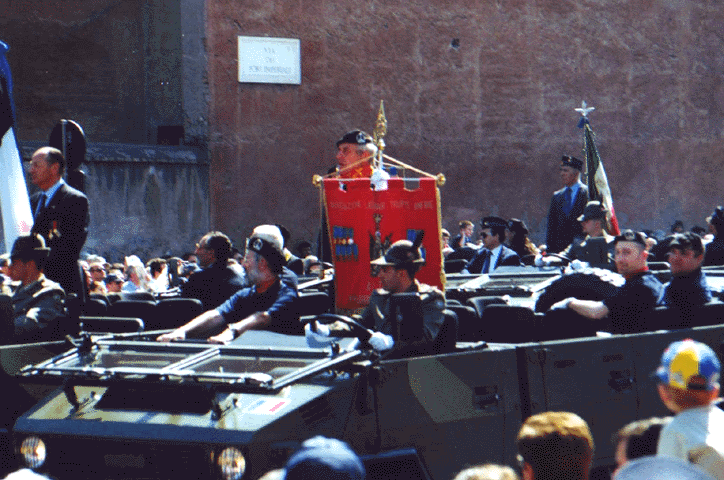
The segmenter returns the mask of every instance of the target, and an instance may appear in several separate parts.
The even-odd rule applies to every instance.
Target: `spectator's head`
[[[566,155],[563,155],[561,161],[559,169],[560,177],[564,186],[572,186],[578,181],[583,165],[582,161],[574,157]]]
[[[709,226],[709,231],[716,236],[724,234],[724,207],[718,206],[715,210],[706,220]]]
[[[225,264],[227,259],[231,256],[232,243],[228,236],[219,231],[212,231],[203,236],[196,245],[195,255],[198,261],[200,267],[205,268],[214,263],[219,262]]]
[[[117,273],[109,273],[104,280],[107,292],[110,293],[117,293],[121,292],[124,281],[123,277]]]
[[[494,464],[485,464],[464,469],[455,476],[453,480],[519,480],[519,477],[511,467]]]
[[[448,230],[443,228],[442,230],[441,228],[441,238],[443,247],[448,246],[449,244],[450,238],[450,234]]]
[[[268,280],[270,276],[275,278],[280,275],[286,262],[283,252],[283,238],[279,228],[273,225],[260,225],[254,229],[251,236],[247,239],[246,246],[247,250],[242,265],[251,283],[257,285],[260,281]]]
[[[13,245],[10,255],[11,262],[9,270],[12,280],[21,282],[23,286],[27,285],[37,280],[43,270],[45,261],[49,253],[50,249],[46,247],[44,239],[39,235],[31,234],[26,236],[21,236],[16,239]]]
[[[677,220],[672,224],[671,228],[671,232],[672,234],[677,233],[684,233],[684,230],[685,231],[683,222],[681,220]]]
[[[624,230],[619,236],[615,237],[614,243],[615,245],[615,261],[618,273],[625,276],[645,270],[647,263],[648,250],[647,249],[646,238],[642,233],[629,230]]]
[[[361,460],[347,444],[339,440],[317,436],[303,442],[302,448],[293,454],[286,463],[284,470],[284,480],[363,480],[366,474],[364,466]]]
[[[407,240],[401,240],[393,243],[383,256],[370,262],[373,265],[381,267],[378,274],[382,285],[382,288],[392,293],[400,293],[405,291],[411,284],[418,270],[425,262],[421,255],[420,248],[421,236],[414,243]]]
[[[656,454],[659,436],[662,429],[671,419],[671,417],[653,417],[642,420],[637,420],[628,424],[622,428],[613,436],[612,441],[616,449],[615,454],[615,459],[618,470],[629,461],[642,457]]]
[[[668,245],[667,259],[673,276],[678,276],[688,275],[697,270],[702,266],[704,259],[705,247],[700,237],[696,233],[687,232],[685,233],[677,233],[671,236]]]
[[[10,259],[10,254],[5,253],[7,254],[4,254],[0,255],[0,272],[5,275],[9,277]]]
[[[146,266],[152,277],[155,279],[162,274],[163,274],[167,267],[167,261],[162,258],[153,258],[147,262]]]
[[[472,238],[472,236],[474,232],[474,223],[468,220],[464,220],[460,222],[459,223],[459,230],[460,234],[469,238]]]
[[[377,153],[377,148],[371,136],[360,130],[353,130],[343,135],[336,143],[337,149],[336,158],[340,167],[343,168],[349,167]]]
[[[714,351],[708,345],[689,339],[669,344],[662,356],[660,365],[655,373],[659,383],[658,389],[661,400],[668,409],[675,413],[691,408],[708,405],[718,397],[719,391],[720,363]]]
[[[518,434],[516,442],[519,454],[522,459],[522,475],[524,480],[583,480],[588,479],[593,458],[594,444],[590,429],[584,420],[577,415],[569,412],[544,412],[530,417],[525,421]]]
[[[481,235],[484,247],[490,250],[494,249],[504,242],[505,238],[505,233],[508,223],[506,220],[500,217],[493,216],[483,217],[481,224]]]
[[[52,147],[42,147],[34,152],[31,158],[29,173],[32,183],[42,190],[47,190],[60,180],[64,173],[66,163],[61,151]]]
[[[678,458],[665,456],[648,456],[633,460],[616,472],[615,480],[674,480],[714,480],[714,478],[702,469],[684,460]]]
[[[97,282],[103,281],[106,275],[106,271],[105,264],[101,262],[97,261],[89,261],[89,266],[88,270],[93,281],[99,281]]]

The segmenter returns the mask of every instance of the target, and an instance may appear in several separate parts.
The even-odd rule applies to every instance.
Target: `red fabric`
[[[323,179],[323,190],[333,262],[335,267],[336,304],[337,310],[357,310],[366,306],[373,290],[380,287],[379,279],[371,276],[370,260],[380,257],[389,246],[396,241],[406,239],[413,241],[417,230],[425,230],[422,246],[426,262],[415,277],[422,282],[443,289],[443,262],[440,232],[440,203],[436,180],[432,178],[408,179],[409,184],[419,183],[419,187],[412,190],[405,189],[405,179],[391,178],[388,182],[388,190],[371,191],[369,179],[357,179],[351,180]],[[339,184],[344,184],[346,189],[341,189]]]

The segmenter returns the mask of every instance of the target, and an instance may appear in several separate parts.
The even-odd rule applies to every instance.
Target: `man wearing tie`
[[[582,213],[588,201],[588,188],[580,182],[580,175],[583,165],[582,161],[574,157],[563,155],[559,169],[560,175],[564,188],[555,192],[552,198],[548,215],[546,239],[547,251],[551,253],[559,253],[572,243],[575,237],[583,236],[582,229],[578,218]]]
[[[31,182],[42,190],[31,197],[31,207],[34,217],[34,224],[31,232],[42,236],[51,252],[46,260],[44,272],[48,278],[59,283],[67,293],[76,293],[83,298],[84,289],[78,261],[81,249],[86,241],[89,219],[88,214],[89,206],[87,197],[81,192],[69,186],[63,179],[65,168],[65,160],[60,150],[50,147],[42,147],[35,152],[31,159],[29,171]]]
[[[482,229],[481,234],[484,246],[466,266],[462,273],[490,273],[500,266],[520,266],[520,259],[517,253],[503,244],[507,222],[504,218],[489,216],[482,219],[481,225]]]

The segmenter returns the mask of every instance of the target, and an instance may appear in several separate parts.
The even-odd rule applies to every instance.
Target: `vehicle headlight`
[[[221,476],[224,480],[239,480],[244,474],[246,466],[246,460],[239,449],[232,447],[227,447],[219,455],[217,461],[220,470]]]
[[[29,468],[35,469],[41,467],[44,463],[46,459],[46,447],[44,442],[39,437],[31,436],[24,439],[20,447],[20,452],[25,462]]]

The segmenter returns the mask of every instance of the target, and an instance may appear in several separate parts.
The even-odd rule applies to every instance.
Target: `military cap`
[[[526,225],[521,219],[513,218],[508,221],[507,228],[512,232],[521,235],[527,235],[529,232]]]
[[[637,243],[641,245],[646,249],[646,236],[642,233],[628,229],[623,231],[622,231],[620,235],[616,236],[614,240],[614,245],[621,241],[625,241]]]
[[[710,216],[706,218],[706,221],[717,228],[718,231],[724,224],[724,207],[718,206],[715,210]]]
[[[317,436],[303,442],[301,449],[292,455],[283,469],[283,480],[316,480],[320,479],[339,480],[363,480],[366,475],[364,464],[348,444],[336,439]]]
[[[351,144],[364,145],[369,143],[373,143],[373,139],[370,135],[363,131],[359,130],[353,130],[346,133],[336,142],[336,146],[339,147],[339,145],[344,143]]]
[[[583,162],[580,160],[574,157],[566,155],[563,155],[561,161],[561,165],[571,167],[577,170],[581,171],[583,167]]]
[[[500,217],[492,216],[483,217],[481,221],[481,226],[483,229],[488,228],[502,227],[504,228],[508,227],[508,222],[504,219]]]
[[[19,258],[26,259],[41,259],[47,257],[50,251],[46,246],[45,242],[42,236],[35,234],[25,236],[21,236],[16,239],[13,245],[10,256],[11,259],[15,259]]]
[[[373,265],[385,266],[402,267],[415,264],[422,264],[426,261],[422,258],[419,246],[408,240],[401,240],[392,244],[383,256],[370,262]]]
[[[704,249],[702,240],[700,236],[691,232],[686,232],[684,233],[677,233],[669,236],[670,241],[667,247],[667,251],[675,248],[683,251],[690,249],[698,255],[703,253]]]
[[[598,201],[589,201],[586,205],[584,209],[582,214],[576,219],[580,222],[593,219],[602,219],[606,217],[607,209]]]

